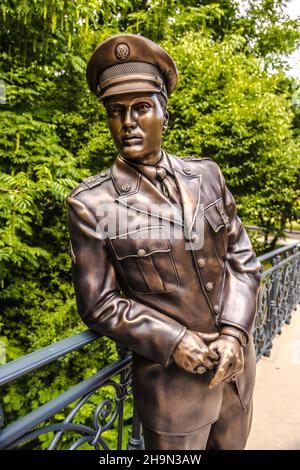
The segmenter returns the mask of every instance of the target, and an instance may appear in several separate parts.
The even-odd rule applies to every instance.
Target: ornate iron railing
[[[262,280],[259,297],[258,308],[253,332],[257,358],[258,361],[262,355],[269,356],[271,351],[273,338],[278,334],[281,334],[282,326],[290,323],[293,309],[294,311],[300,301],[300,243],[298,242],[278,249],[259,257],[260,262],[271,262],[271,267],[262,271]]]
[[[118,348],[120,359],[104,368],[92,376],[72,387],[62,394],[3,428],[4,417],[0,407],[0,449],[13,449],[35,440],[34,449],[38,444],[37,437],[46,433],[54,433],[48,449],[60,448],[64,433],[73,432],[75,437],[69,449],[77,449],[85,443],[96,449],[110,449],[105,437],[105,432],[116,426],[118,438],[115,447],[122,450],[124,415],[124,403],[127,397],[132,396],[131,383],[131,352],[123,348]],[[260,262],[271,265],[263,270],[254,333],[257,361],[262,355],[269,356],[274,336],[281,333],[282,326],[286,323],[290,323],[292,312],[300,301],[300,243],[294,243],[259,257]],[[90,330],[80,333],[34,352],[0,367],[0,386],[7,384],[54,361],[99,339],[101,336]],[[110,385],[115,391],[115,396],[103,400],[94,408],[89,425],[77,424],[73,421],[79,410],[101,389]],[[126,449],[143,449],[143,439],[141,433],[141,426],[133,403],[131,434],[126,445]],[[73,406],[70,412],[65,412],[65,419],[61,422],[46,422],[69,406]]]

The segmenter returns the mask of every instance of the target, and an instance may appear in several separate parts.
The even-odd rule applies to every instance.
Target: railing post
[[[0,431],[4,426],[4,414],[1,404],[0,407]]]
[[[293,299],[294,291],[296,284],[295,272],[296,264],[295,264],[297,260],[291,262],[291,266],[287,266],[287,286],[285,286],[288,291],[287,295],[285,299],[285,314],[284,319],[285,323],[289,325],[291,323],[292,311]],[[287,259],[290,254],[288,250],[285,254],[285,259],[286,257]],[[295,254],[296,252],[296,247],[293,248],[291,254]]]
[[[133,405],[133,415],[132,428],[132,432],[129,438],[127,445],[127,450],[144,450],[144,440],[142,436],[141,435],[141,423],[140,423],[135,405]]]
[[[120,375],[120,383],[123,389],[123,393],[121,399],[119,400],[120,402],[120,408],[118,420],[118,429],[117,444],[117,448],[118,450],[122,450],[123,433],[124,423],[124,402],[126,398],[127,393],[127,389],[126,378],[127,376],[125,371],[123,370]],[[127,355],[129,351],[130,351],[128,347],[121,345],[117,343],[116,346],[117,351],[120,358],[120,359],[124,359]]]
[[[292,309],[296,310],[297,308],[297,304],[299,303],[300,299],[300,258],[296,256],[292,263],[293,267],[293,272],[291,276],[292,280],[291,284],[292,284],[290,291],[290,307],[291,305],[290,315],[291,317],[292,313],[291,311]],[[296,254],[299,250],[299,246],[294,246],[291,253]]]
[[[270,297],[269,308],[269,314],[267,320],[268,325],[267,328],[267,346],[265,351],[263,355],[266,357],[270,357],[271,353],[273,332],[275,328],[276,322],[276,314],[277,316],[276,307],[277,309],[276,303],[279,281],[279,274],[277,270],[272,274],[272,285]],[[271,262],[273,267],[281,261],[281,255],[276,255],[278,256],[273,257]],[[277,332],[280,334],[281,330]]]
[[[144,448],[144,441],[142,436],[141,435],[141,426],[137,412],[135,404],[133,402],[133,411],[132,428],[132,432],[128,440],[127,446],[127,450],[143,450]],[[121,358],[125,357],[129,350],[129,349],[118,344],[117,347],[118,354],[119,354]]]

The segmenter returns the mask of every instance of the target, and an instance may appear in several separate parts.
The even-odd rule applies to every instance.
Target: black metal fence
[[[63,447],[62,438],[66,432],[71,433],[76,437],[68,448],[72,450],[80,448],[86,442],[91,448],[108,450],[109,446],[106,441],[105,433],[113,427],[117,429],[116,449],[122,449],[124,422],[124,402],[132,394],[131,385],[131,352],[125,349],[119,348],[119,360],[102,369],[94,375],[72,387],[67,391],[14,422],[4,426],[5,418],[0,406],[0,449],[13,449],[34,442],[34,449],[38,446],[38,436],[47,433],[54,433],[48,449],[58,449]],[[257,314],[253,332],[256,350],[257,360],[263,355],[269,356],[274,336],[281,333],[282,326],[291,322],[292,311],[296,309],[300,299],[300,242],[286,246],[259,257],[260,262],[271,265],[263,269]],[[27,355],[0,367],[0,386],[7,384],[48,364],[101,338],[90,329]],[[88,425],[75,423],[74,419],[79,410],[101,389],[108,386],[113,387],[115,397],[102,400],[94,409]],[[127,449],[144,449],[140,423],[133,404],[131,433],[126,444]],[[53,422],[53,416],[64,409],[65,419],[61,422]],[[71,405],[71,411],[65,411]]]
[[[262,279],[259,296],[258,309],[254,326],[253,332],[257,358],[258,361],[262,355],[269,356],[271,351],[273,338],[280,333],[284,324],[289,324],[291,320],[293,310],[296,310],[297,306],[300,301],[300,243],[298,242],[278,249],[259,257],[260,262],[271,262],[271,267],[262,271]]]

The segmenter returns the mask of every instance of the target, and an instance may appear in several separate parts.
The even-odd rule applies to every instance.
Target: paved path
[[[254,395],[254,414],[252,427],[246,449],[257,450],[285,450],[300,450],[300,444],[300,305],[293,313],[291,324],[283,327],[282,334],[275,338],[270,358],[261,358],[257,365],[256,385]]]
[[[300,241],[300,230],[292,230],[286,229],[284,238],[281,239],[276,242],[279,244],[288,244],[292,243],[296,241]],[[245,227],[248,232],[253,231],[258,231],[260,230],[258,226],[249,225],[245,224]],[[269,237],[270,241],[271,241],[273,237],[271,236]],[[263,241],[264,239],[263,237],[259,238]]]

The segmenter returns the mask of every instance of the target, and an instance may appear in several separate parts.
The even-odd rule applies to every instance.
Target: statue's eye
[[[139,103],[136,105],[136,109],[140,112],[147,112],[150,107],[147,103]]]
[[[118,106],[113,106],[109,108],[109,114],[111,115],[115,115],[120,113],[121,112],[121,108]]]

